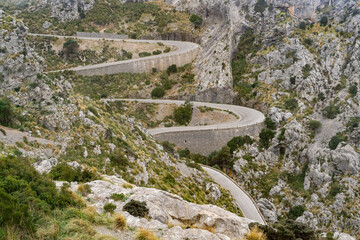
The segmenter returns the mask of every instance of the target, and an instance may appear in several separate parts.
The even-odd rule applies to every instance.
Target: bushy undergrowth
[[[132,199],[127,203],[124,205],[123,210],[128,212],[132,215],[136,217],[144,217],[148,215],[149,214],[149,210],[146,205],[146,202],[142,202],[138,201]]]
[[[75,169],[67,164],[68,163],[63,163],[59,164],[50,171],[49,175],[52,179],[62,181],[75,182],[73,181],[80,182],[87,182],[95,180],[99,178],[96,173],[88,169],[81,169],[81,167],[79,167]]]
[[[186,125],[191,121],[192,113],[192,105],[188,102],[184,102],[186,103],[182,106],[178,107],[174,110],[174,117],[173,115],[175,122],[176,122],[181,125]]]

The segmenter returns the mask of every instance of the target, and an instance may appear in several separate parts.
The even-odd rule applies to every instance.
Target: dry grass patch
[[[149,231],[149,230],[144,229],[140,229],[136,235],[136,240],[159,240],[154,233]]]
[[[246,238],[244,239],[249,240],[267,240],[267,238],[264,232],[261,230],[256,226],[254,227],[250,230],[250,232],[245,235]]]
[[[123,230],[125,229],[127,224],[126,221],[125,217],[120,214],[117,214],[115,217],[115,225],[117,229]]]

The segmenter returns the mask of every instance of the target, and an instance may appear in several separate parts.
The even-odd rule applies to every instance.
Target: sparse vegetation
[[[104,210],[107,212],[113,213],[116,208],[117,208],[115,204],[111,203],[106,203],[104,206]]]
[[[202,25],[203,19],[199,16],[195,14],[191,15],[191,16],[189,20],[191,20],[189,21],[193,23],[196,28],[198,28]]]
[[[337,133],[336,135],[332,137],[329,143],[329,148],[333,150],[335,150],[341,142],[343,142],[347,140],[347,137],[344,135],[340,133]]]
[[[136,240],[158,240],[158,239],[155,234],[151,232],[148,230],[144,229],[140,229],[136,235]]]
[[[332,104],[330,104],[330,105],[324,108],[323,111],[323,115],[328,118],[331,119],[335,119],[336,117],[340,112],[339,106]]]
[[[313,131],[314,132],[319,129],[322,125],[319,121],[315,120],[310,120],[308,124],[309,129]]]

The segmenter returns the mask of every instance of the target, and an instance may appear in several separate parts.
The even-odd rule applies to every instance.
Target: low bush
[[[111,198],[115,201],[120,201],[125,202],[128,198],[126,195],[122,193],[118,194],[119,193],[113,193],[111,196]]]
[[[295,111],[293,110],[297,109],[298,105],[298,100],[294,98],[292,98],[285,100],[285,101],[284,105],[285,109],[292,111]]]
[[[222,167],[230,168],[232,163],[232,156],[230,152],[230,148],[228,146],[224,146],[220,151],[216,152],[216,151],[210,154],[207,161],[210,166],[214,166],[216,165]]]
[[[348,91],[351,96],[354,97],[357,95],[357,90],[358,92],[357,88],[357,84],[355,84],[357,83],[353,84],[350,86]]]
[[[274,137],[276,133],[270,129],[265,128],[260,132],[259,137],[259,147],[267,149],[270,145],[271,141]]]
[[[311,66],[308,64],[307,64],[302,68],[303,78],[305,79],[310,76]],[[312,44],[307,44],[310,45]]]
[[[266,127],[269,129],[274,130],[276,129],[276,123],[273,121],[268,117],[265,118],[265,122],[264,122]]]
[[[51,170],[48,175],[54,180],[60,181],[77,182],[87,182],[95,180],[99,178],[96,173],[88,169],[81,169],[81,167],[74,169],[72,167],[65,163],[60,163]]]
[[[320,21],[321,26],[326,26],[328,23],[328,18],[325,16],[323,16]]]
[[[340,112],[339,106],[333,105],[335,104],[330,104],[330,105],[324,108],[323,111],[323,115],[328,118],[331,119],[335,119],[336,117]]]
[[[141,52],[137,55],[139,55],[139,57],[146,57],[151,56],[151,53],[147,52]]]
[[[329,143],[329,148],[333,150],[335,150],[340,143],[347,140],[346,136],[341,134],[342,133],[337,133],[336,135],[332,137]]]
[[[0,125],[8,126],[11,125],[13,118],[14,115],[12,107],[9,100],[8,99],[0,98]]]
[[[322,125],[319,121],[315,120],[310,120],[308,124],[309,129],[315,132],[315,131],[321,127]]]
[[[138,217],[144,217],[148,215],[149,214],[149,210],[147,207],[146,202],[142,202],[131,199],[128,203],[124,204],[123,211],[127,211],[129,213],[133,216]]]
[[[257,1],[254,7],[255,12],[263,13],[268,6],[265,0],[257,0]]]
[[[235,137],[228,142],[227,145],[230,149],[230,153],[232,153],[237,149],[245,144],[252,144],[253,142],[253,141],[250,136],[246,135],[247,136],[243,136]]]
[[[203,22],[203,19],[199,16],[195,14],[194,14],[190,17],[189,21],[190,19],[190,23],[191,21],[195,26],[197,28],[201,26]]]
[[[156,50],[155,52],[154,50],[152,54],[155,55],[159,55],[163,52],[160,50]]]
[[[291,207],[288,213],[288,218],[291,219],[295,220],[303,214],[305,210],[305,207],[302,205],[296,205],[298,206]]]
[[[161,98],[165,95],[165,91],[164,88],[161,87],[157,87],[153,89],[151,93],[151,96],[154,98]]]
[[[105,208],[103,209],[107,212],[113,213],[116,208],[117,208],[115,204],[111,203],[106,203],[103,208]]]
[[[188,102],[184,102],[186,103],[182,106],[178,107],[174,110],[174,116],[173,114],[174,120],[174,121],[181,125],[186,125],[191,121],[192,113],[192,107],[190,103]]]
[[[174,155],[175,151],[175,144],[171,143],[167,141],[162,142],[161,144],[166,152],[170,153],[170,154]]]
[[[190,151],[187,147],[186,149],[181,149],[179,152],[180,159],[181,158],[190,158]]]
[[[169,66],[167,70],[167,72],[168,74],[175,73],[178,71],[177,67],[174,63],[173,65]]]
[[[300,22],[299,27],[300,29],[305,30],[306,28],[306,22],[302,22],[304,21]]]

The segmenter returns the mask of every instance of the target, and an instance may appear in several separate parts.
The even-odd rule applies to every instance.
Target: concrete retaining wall
[[[159,141],[167,141],[171,142],[184,149],[187,148],[192,152],[201,154],[206,156],[216,150],[220,150],[224,146],[234,137],[247,135],[254,136],[258,136],[261,130],[264,126],[264,123],[257,123],[257,124],[236,128],[224,129],[185,131],[176,132],[160,133],[153,136]]]

